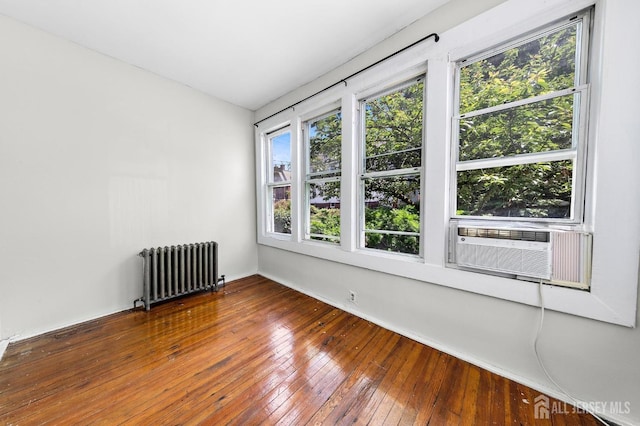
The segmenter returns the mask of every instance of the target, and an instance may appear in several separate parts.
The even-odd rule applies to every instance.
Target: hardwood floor
[[[218,424],[284,424],[456,425],[519,424],[597,425],[590,415],[552,413],[550,421],[534,419],[534,400],[540,393],[418,343],[257,275],[229,283],[217,293],[203,293],[152,307],[150,312],[139,310],[120,313],[9,345],[0,366],[0,424],[37,424]]]

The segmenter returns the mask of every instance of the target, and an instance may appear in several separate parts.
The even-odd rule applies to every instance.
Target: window
[[[361,184],[361,246],[369,248],[415,255],[420,255],[420,191],[422,156],[424,82],[415,80],[389,92],[361,101],[360,109],[363,123],[363,146]]]
[[[308,121],[304,125],[306,148],[306,178],[305,182],[306,194],[306,217],[305,238],[310,239],[338,243],[340,239],[340,197],[342,125],[342,117],[340,109]]]
[[[291,182],[292,178],[291,173],[291,135],[289,130],[286,128],[271,133],[267,135],[267,142],[268,164],[267,171],[268,175],[267,182],[269,205],[268,214],[269,218],[268,223],[268,232],[284,234],[291,234]]]
[[[539,280],[527,281],[527,276],[503,272],[496,275],[456,264],[456,228],[478,228],[512,232],[535,228],[550,236],[552,268],[547,303],[550,309],[627,325],[636,321],[637,251],[635,234],[612,218],[621,217],[620,202],[633,209],[634,202],[618,178],[624,174],[611,165],[622,161],[627,174],[634,159],[616,154],[626,150],[630,141],[620,137],[627,129],[620,129],[621,117],[628,121],[630,98],[602,88],[624,86],[603,72],[603,39],[615,21],[607,21],[606,3],[584,12],[590,1],[518,2],[511,0],[447,31],[437,43],[422,43],[306,98],[309,88],[296,92],[303,100],[270,116],[283,106],[278,101],[256,113],[267,117],[256,124],[258,244],[278,250],[268,255],[285,257],[285,262],[298,260],[285,254],[289,252],[531,305],[539,304]],[[579,281],[562,276],[568,268],[555,269],[556,258],[579,260],[580,284],[589,283],[588,292],[565,286]],[[571,256],[555,256],[560,239],[567,247],[579,239]],[[621,51],[614,65],[608,64],[607,71],[631,64]],[[626,283],[618,288],[603,271],[614,270]],[[333,273],[342,270],[322,262]],[[334,287],[328,298],[338,297]]]
[[[457,63],[457,114],[454,118],[455,190],[453,213],[458,217],[490,217],[581,222],[582,218],[586,110],[588,90],[586,69],[589,34],[588,12],[547,28],[531,36]]]

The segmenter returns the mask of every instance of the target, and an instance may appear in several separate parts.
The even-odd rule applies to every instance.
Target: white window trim
[[[445,267],[450,201],[448,196],[443,196],[443,189],[450,187],[452,101],[454,68],[456,59],[481,51],[596,4],[591,56],[589,140],[586,164],[590,172],[584,189],[587,195],[584,211],[585,230],[594,233],[593,271],[590,292],[566,288],[545,286],[545,305],[549,309],[631,327],[635,325],[638,275],[637,244],[611,221],[617,207],[608,203],[596,203],[596,188],[603,191],[608,183],[602,180],[593,154],[598,150],[599,103],[602,96],[602,48],[606,10],[609,0],[551,0],[544,2],[531,2],[527,0],[509,0],[504,3],[442,34],[440,42],[419,45],[349,80],[347,86],[340,85],[261,123],[256,129],[256,170],[261,171],[264,166],[264,146],[261,142],[266,129],[274,129],[287,123],[292,125],[292,157],[298,165],[293,167],[292,198],[292,239],[279,239],[265,233],[264,173],[256,173],[258,208],[258,244],[386,273],[535,306],[540,304],[537,284],[449,268]],[[425,134],[422,192],[424,199],[422,227],[426,242],[422,259],[357,249],[357,199],[358,171],[357,132],[357,99],[364,97],[369,89],[384,81],[391,86],[425,69],[427,63]],[[340,247],[303,240],[297,214],[302,193],[298,185],[302,156],[297,150],[301,115],[340,99],[343,116],[343,136],[341,200],[342,237]],[[616,281],[610,280],[608,271],[621,265],[626,265]],[[620,253],[610,253],[621,244]]]
[[[292,181],[295,180],[292,173],[291,180],[287,181],[276,182],[272,180],[273,170],[271,146],[270,140],[283,134],[290,133],[290,125],[284,125],[280,127],[273,129],[263,135],[262,142],[264,148],[266,169],[264,171],[265,186],[266,190],[262,195],[266,200],[266,208],[264,209],[266,225],[266,232],[271,235],[277,238],[282,238],[291,239],[290,234],[276,232],[271,229],[273,224],[273,206],[272,197],[273,191],[277,188],[287,187],[292,185]],[[291,151],[293,147],[291,144]]]
[[[396,92],[412,85],[420,81],[424,82],[423,95],[423,121],[421,154],[421,164],[424,164],[424,158],[425,132],[424,127],[426,116],[426,105],[427,101],[426,88],[426,77],[423,72],[391,87],[387,83],[377,91],[369,89],[366,96],[362,96],[358,98],[359,134],[354,144],[358,145],[359,154],[358,195],[358,232],[357,247],[363,251],[381,252],[379,250],[366,247],[366,233],[377,233],[387,235],[417,236],[419,241],[419,248],[420,252],[416,255],[402,252],[386,253],[396,256],[403,256],[421,258],[424,250],[423,246],[424,242],[423,207],[420,208],[420,229],[419,233],[382,230],[369,230],[365,228],[365,181],[370,178],[397,177],[416,175],[420,178],[420,188],[421,194],[424,187],[424,166],[411,168],[370,172],[366,172],[365,120],[365,113],[362,107],[368,98],[375,98]],[[407,150],[397,152],[403,152]]]
[[[304,153],[304,168],[305,176],[303,184],[304,198],[304,207],[303,218],[304,216],[303,236],[304,240],[333,245],[340,242],[342,236],[332,236],[320,234],[312,234],[310,227],[310,209],[309,186],[313,184],[320,184],[332,182],[338,182],[342,180],[342,165],[339,170],[335,170],[331,172],[321,172],[309,173],[310,163],[310,147],[309,122],[327,117],[337,112],[342,113],[340,103],[336,102],[321,110],[322,112],[303,117],[301,117],[301,130],[303,135]],[[311,239],[314,237],[323,238],[330,240],[329,242],[325,242]],[[325,176],[328,174],[337,174],[337,176]]]
[[[578,73],[573,86],[536,96],[459,114],[459,74],[461,68],[477,62],[514,47],[574,25],[567,15],[543,25],[539,30],[535,28],[529,33],[523,32],[512,40],[507,38],[495,47],[487,48],[477,53],[455,58],[454,63],[453,120],[451,166],[449,195],[451,219],[468,221],[483,220],[498,222],[523,222],[557,224],[573,224],[576,231],[584,230],[583,221],[584,215],[583,210],[586,179],[586,153],[588,142],[588,136],[586,124],[590,118],[588,112],[590,83],[586,82],[590,59],[588,55],[588,40],[583,39],[584,32],[591,33],[591,17],[589,13],[585,13],[585,9],[576,11],[583,15],[582,32],[577,33],[578,48],[580,52],[576,66]],[[457,202],[457,173],[463,171],[520,165],[563,160],[573,161],[572,192],[569,218],[518,217],[514,218],[456,214]],[[568,149],[532,153],[501,157],[459,161],[458,157],[460,120],[468,118],[533,104],[568,95],[579,96],[579,108],[574,117],[574,126],[572,147]],[[581,63],[586,57],[586,63]]]

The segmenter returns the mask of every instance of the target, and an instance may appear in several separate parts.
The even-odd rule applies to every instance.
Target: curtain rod
[[[383,58],[371,64],[328,86],[276,112],[254,123],[257,128],[260,123],[269,119],[312,98],[342,83],[347,87],[347,80],[399,54],[432,37],[433,37],[435,42],[438,42],[440,38],[437,33],[432,33],[407,46],[390,54]]]

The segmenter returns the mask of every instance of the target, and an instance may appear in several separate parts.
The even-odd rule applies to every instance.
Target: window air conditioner
[[[541,279],[554,284],[584,288],[588,288],[590,265],[591,235],[579,232],[531,228],[520,228],[492,227],[472,225],[452,224],[452,235],[451,244],[454,251],[454,263],[463,268],[515,275],[520,278]]]
[[[550,231],[471,227],[459,227],[457,232],[456,251],[456,263],[461,266],[537,278],[549,279],[551,275],[551,254]]]

